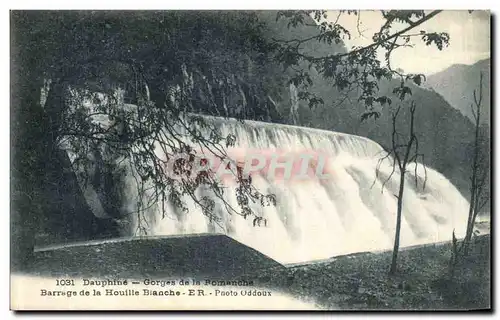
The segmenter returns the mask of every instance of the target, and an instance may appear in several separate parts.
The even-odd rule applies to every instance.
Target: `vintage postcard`
[[[490,109],[490,12],[433,10],[185,11],[98,11],[58,11],[14,10],[10,12],[11,44],[11,310],[491,310],[490,177],[491,132]]]

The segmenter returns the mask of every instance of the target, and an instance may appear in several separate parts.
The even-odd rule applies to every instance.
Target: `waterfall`
[[[264,207],[257,203],[251,207],[268,221],[265,225],[253,226],[252,221],[236,214],[228,214],[221,201],[216,201],[216,211],[222,222],[217,224],[207,218],[189,197],[184,198],[189,208],[189,213],[178,212],[170,204],[164,219],[159,209],[150,213],[149,235],[165,235],[201,233],[223,233],[283,263],[299,262],[328,258],[337,255],[372,250],[391,249],[394,241],[397,203],[396,195],[399,185],[399,172],[394,172],[391,177],[392,167],[390,161],[382,161],[376,177],[377,165],[384,154],[383,149],[372,140],[357,136],[303,127],[209,117],[205,120],[219,127],[223,135],[233,134],[237,137],[235,145],[228,148],[228,154],[236,161],[243,161],[248,152],[258,152],[265,154],[295,155],[310,152],[324,155],[328,158],[323,171],[329,175],[328,179],[312,176],[300,181],[273,179],[264,174],[253,174],[253,183],[259,191],[276,195],[277,205]],[[403,202],[402,225],[400,245],[405,246],[451,240],[452,230],[459,237],[464,235],[467,218],[468,203],[454,186],[440,173],[430,168],[426,168],[427,178],[425,189],[415,183],[415,168],[410,166],[407,176]],[[235,193],[229,184],[224,197],[227,202],[237,207]],[[423,177],[423,167],[419,165],[416,176]],[[197,190],[199,194],[209,194],[211,190]]]
[[[373,250],[391,249],[394,240],[399,182],[399,172],[393,170],[390,157],[380,162],[385,152],[380,145],[367,138],[346,134],[303,127],[204,116],[204,121],[219,129],[222,136],[235,135],[236,142],[227,148],[227,153],[236,163],[248,162],[248,156],[259,155],[268,160],[274,157],[296,159],[300,156],[312,155],[312,160],[306,165],[308,174],[305,179],[297,179],[297,170],[305,162],[293,163],[291,178],[268,175],[272,171],[268,162],[262,170],[252,173],[252,183],[260,193],[275,195],[277,206],[263,206],[259,203],[250,203],[252,210],[266,222],[254,226],[255,222],[240,215],[228,212],[226,204],[238,209],[235,187],[229,180],[222,199],[213,196],[213,189],[199,187],[195,190],[196,196],[213,198],[215,202],[214,214],[219,218],[216,222],[206,216],[191,197],[186,196],[182,199],[189,209],[186,213],[170,203],[149,207],[145,215],[128,215],[125,220],[118,220],[127,236],[137,235],[138,219],[145,219],[148,234],[156,236],[201,233],[223,233],[283,263],[293,263],[327,258],[337,255]],[[440,172],[419,165],[417,168],[410,166],[406,175],[402,217],[401,246],[406,246],[450,240],[453,230],[458,238],[465,234],[468,209],[468,203],[454,186]],[[127,172],[115,187],[124,195],[121,203],[113,204],[122,212],[136,212],[138,202],[137,181],[133,173]],[[117,218],[110,215],[102,201],[107,197],[89,181],[79,181],[88,205],[96,216],[102,218]],[[133,167],[127,159],[102,151],[108,162],[127,168]],[[88,177],[99,176],[98,164],[89,153],[90,168],[82,167]],[[110,118],[97,116],[91,120],[104,129],[112,127]],[[76,161],[76,153],[68,143],[61,146],[66,150],[71,161]],[[134,105],[124,105],[125,110],[136,110]],[[427,177],[424,189],[421,181],[425,172]],[[86,102],[86,106],[92,110],[94,102]],[[182,140],[187,139],[187,134],[176,138]]]

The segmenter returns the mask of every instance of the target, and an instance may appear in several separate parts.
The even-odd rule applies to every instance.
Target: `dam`
[[[259,153],[268,159],[272,154],[287,155],[320,154],[327,158],[323,170],[328,179],[311,175],[301,180],[270,179],[268,175],[257,172],[252,173],[252,183],[256,189],[265,194],[274,194],[277,205],[263,206],[259,203],[250,203],[252,210],[265,220],[265,224],[256,225],[252,220],[226,210],[225,203],[237,207],[236,192],[230,183],[225,190],[222,200],[214,196],[209,188],[199,188],[194,192],[201,197],[212,197],[215,202],[214,214],[218,216],[217,223],[206,216],[195,202],[188,196],[182,198],[189,211],[182,211],[168,201],[150,209],[145,214],[148,236],[178,235],[202,233],[224,234],[282,263],[294,263],[323,259],[338,255],[375,250],[391,249],[394,241],[399,181],[399,172],[393,172],[391,158],[380,161],[386,153],[381,146],[367,138],[340,133],[295,126],[203,116],[206,122],[218,128],[222,135],[234,135],[235,143],[226,148],[227,154],[235,163],[244,162],[248,153]],[[468,204],[457,189],[440,173],[430,168],[419,165],[416,169],[410,165],[406,174],[401,235],[401,247],[450,240],[453,230],[458,238],[465,234]],[[134,179],[130,176],[123,185],[129,192],[125,206],[134,207],[137,202]],[[136,235],[138,217],[130,227],[129,236]],[[422,180],[425,173],[427,177],[424,188]],[[89,203],[96,202],[94,197]]]

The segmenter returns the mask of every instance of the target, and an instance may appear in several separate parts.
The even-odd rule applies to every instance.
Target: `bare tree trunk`
[[[463,251],[464,255],[468,255],[470,241],[471,241],[472,234],[474,222],[473,215],[474,217],[474,209],[476,200],[475,197],[475,190],[472,191],[469,210],[467,226],[463,246]]]
[[[474,102],[476,107],[476,111],[471,103],[471,107],[475,122],[474,156],[472,168],[471,183],[471,192],[467,226],[465,238],[463,244],[463,255],[468,256],[470,244],[474,227],[474,224],[477,213],[479,197],[478,190],[483,187],[478,184],[478,176],[479,162],[478,164],[480,150],[479,145],[480,115],[481,117],[482,89],[482,84],[483,76],[481,72],[480,76],[479,87],[479,97],[476,96],[476,92],[474,89]],[[483,181],[479,183],[485,183]]]
[[[415,163],[415,184],[418,188],[417,169],[419,164],[418,159],[423,159],[423,154],[419,153],[418,139],[415,133],[415,126],[414,124],[416,108],[416,104],[412,101],[409,109],[410,113],[410,123],[409,134],[404,141],[400,141],[399,136],[401,136],[397,129],[397,121],[401,106],[400,106],[392,113],[392,141],[390,150],[387,151],[387,155],[379,160],[376,171],[377,179],[380,167],[383,161],[393,155],[392,166],[392,172],[382,185],[382,190],[385,184],[390,180],[397,169],[400,171],[399,189],[397,199],[396,226],[394,243],[392,255],[392,259],[389,272],[391,275],[397,273],[397,259],[399,250],[400,242],[401,227],[403,206],[403,199],[405,184],[405,174],[409,163]],[[427,171],[423,165],[425,176],[423,187],[424,189],[427,178]]]
[[[399,249],[400,240],[401,222],[402,218],[403,200],[405,177],[405,172],[404,169],[401,173],[398,197],[397,208],[397,215],[396,228],[394,244],[391,265],[389,274],[395,274],[397,270],[397,260]]]
[[[472,169],[471,186],[470,204],[469,206],[468,219],[465,238],[464,241],[464,249],[463,251],[464,255],[468,255],[469,246],[472,235],[474,225],[475,211],[477,199],[476,195],[477,185],[477,169],[478,147],[478,137],[479,127],[477,121],[476,122],[475,144],[474,149],[474,157]]]

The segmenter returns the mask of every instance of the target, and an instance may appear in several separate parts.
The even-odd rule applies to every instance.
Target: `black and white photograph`
[[[10,308],[17,311],[98,310],[199,311],[212,310],[441,311],[492,311],[491,250],[492,184],[491,11],[484,10],[284,10],[10,10]]]

